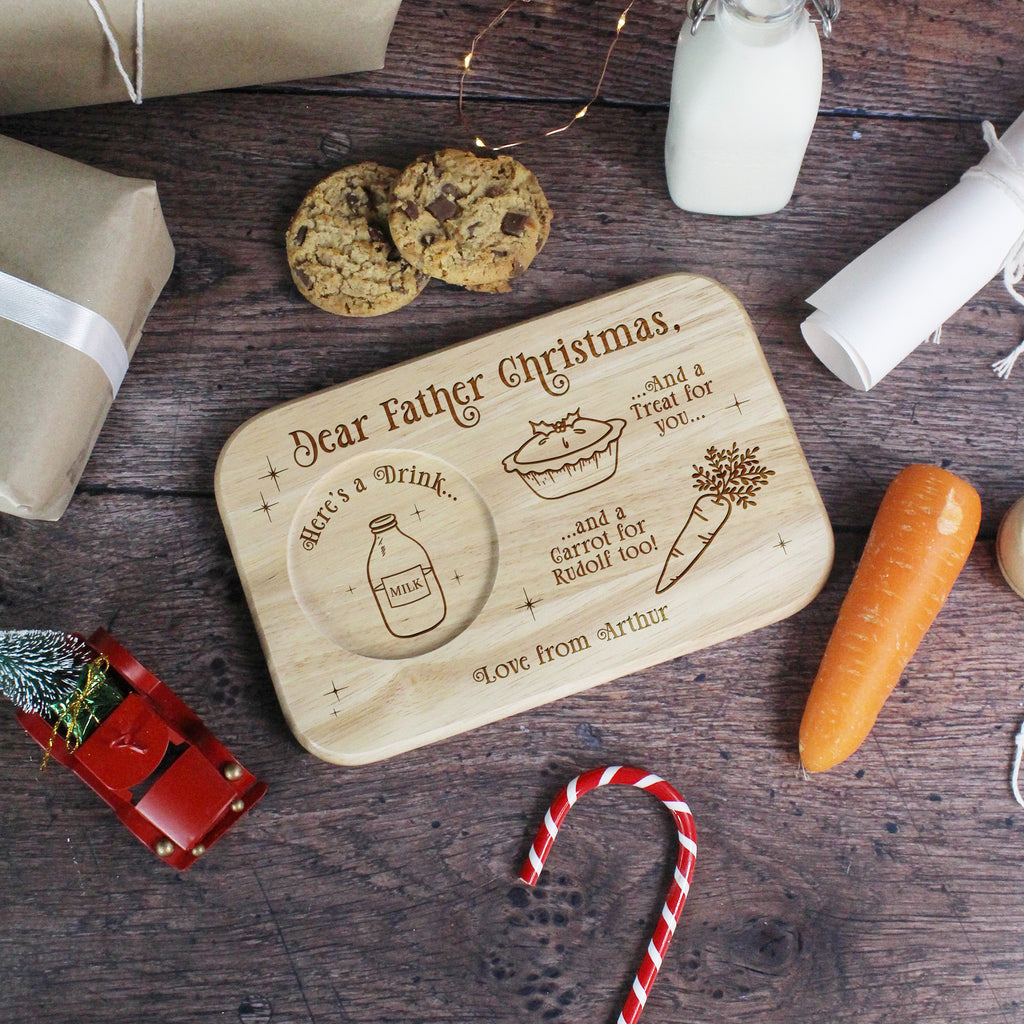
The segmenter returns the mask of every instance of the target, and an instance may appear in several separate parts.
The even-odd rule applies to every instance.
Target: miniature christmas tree
[[[87,645],[77,636],[53,630],[20,630],[16,631],[0,631],[0,693],[21,709],[45,716],[56,705],[65,703],[80,687],[79,681],[82,671],[93,657]]]
[[[75,749],[124,697],[123,690],[107,681],[107,663],[105,658],[96,658],[86,643],[75,635],[53,630],[23,630],[19,631],[0,631],[0,692],[20,709],[44,717],[65,738],[70,749]]]

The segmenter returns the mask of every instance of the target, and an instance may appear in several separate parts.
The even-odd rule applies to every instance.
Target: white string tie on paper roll
[[[144,15],[144,0],[136,0],[136,27],[135,72],[134,82],[126,70],[122,60],[118,43],[107,18],[98,0],[87,0],[97,18],[111,49],[116,68],[125,84],[130,99],[137,105],[142,103],[143,59]]]
[[[1016,750],[1011,775],[1011,788],[1016,801],[1022,806],[1024,806],[1024,797],[1022,797],[1019,786],[1019,776],[1022,758],[1024,754],[1024,723],[1023,723],[1015,738],[1015,746]]]
[[[96,362],[107,376],[115,398],[127,370],[129,361],[125,344],[115,327],[101,315],[80,304],[0,270],[0,318],[22,325],[82,352]]]
[[[982,127],[984,139],[989,149],[988,154],[976,165],[964,173],[963,178],[977,176],[994,185],[1010,198],[1024,211],[1024,168],[996,135],[993,125],[985,120]],[[1024,279],[1024,232],[1011,249],[1003,265],[1003,281],[1006,290],[1017,303],[1024,306],[1024,296],[1015,287]],[[1008,356],[991,365],[1001,379],[1007,379],[1019,355],[1024,354],[1024,339]]]

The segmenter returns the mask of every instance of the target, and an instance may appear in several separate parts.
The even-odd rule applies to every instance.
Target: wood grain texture
[[[831,567],[833,540],[821,501],[749,320],[737,299],[709,278],[678,274],[659,277],[266,411],[239,428],[224,447],[215,472],[219,507],[283,707],[297,737],[315,754],[340,764],[357,764],[388,757],[751,630],[796,612],[817,595]]]
[[[604,763],[640,763],[673,782],[693,808],[700,842],[693,890],[642,1021],[1018,1024],[1024,1022],[1021,866],[1024,819],[1007,786],[1022,701],[1021,603],[1002,581],[992,550],[997,522],[1024,488],[1020,411],[1024,373],[998,383],[988,366],[1020,340],[1020,312],[995,281],[868,395],[852,392],[816,362],[799,337],[805,297],[867,246],[949,188],[984,151],[979,119],[1004,127],[1024,106],[1024,7],[1018,0],[912,4],[875,0],[848,4],[826,49],[822,110],[792,204],[775,217],[733,221],[685,214],[669,202],[661,151],[679,4],[656,0],[633,7],[599,103],[568,133],[521,149],[556,211],[549,243],[509,296],[488,296],[433,284],[411,307],[369,322],[340,322],[307,305],[291,288],[283,251],[284,226],[308,187],[341,164],[372,158],[398,163],[441,145],[467,143],[455,103],[460,56],[500,4],[403,2],[383,72],[4,119],[0,132],[111,171],[156,179],[178,258],[68,513],[55,525],[0,519],[0,626],[106,627],[181,695],[271,788],[263,803],[189,873],[179,877],[144,852],[89,791],[66,773],[38,771],[38,750],[10,716],[0,716],[0,951],[3,1021],[417,1022],[613,1020],[660,907],[675,844],[668,815],[639,791],[590,793],[562,829],[536,891],[515,883],[516,871],[549,799],[577,772]],[[238,425],[268,408],[658,275],[682,271],[716,278],[746,306],[837,536],[834,567],[819,598],[789,619],[375,765],[341,768],[306,754],[286,727],[214,501],[214,469],[221,448]],[[965,571],[861,751],[848,763],[810,782],[797,771],[796,732],[807,691],[883,490],[909,461],[934,461],[969,479],[983,496],[983,529]],[[472,118],[497,129],[548,129],[584,100],[619,6],[539,3],[472,78]]]

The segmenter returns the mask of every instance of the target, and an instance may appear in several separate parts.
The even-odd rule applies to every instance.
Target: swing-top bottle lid
[[[827,39],[831,37],[833,26],[841,10],[841,0],[782,0],[773,4],[756,0],[717,0],[742,14],[748,20],[769,25],[786,19],[809,4],[816,10],[823,37]],[[691,23],[690,32],[695,35],[702,22],[714,20],[714,14],[709,12],[708,8],[715,0],[688,0],[687,13]]]

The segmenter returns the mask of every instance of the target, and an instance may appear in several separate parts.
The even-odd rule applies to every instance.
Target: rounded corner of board
[[[726,627],[744,632],[810,604],[829,576],[835,551],[831,526],[746,312],[734,294],[711,278],[678,271],[510,328],[258,413],[233,431],[217,457],[216,499],[289,729],[303,748],[321,760],[348,767],[374,763],[704,646]],[[763,551],[788,562],[785,592],[765,579]],[[449,690],[441,701],[422,659],[441,658]],[[739,558],[756,587],[733,587]],[[798,526],[807,546],[785,549]],[[765,502],[747,500],[765,489]]]
[[[341,767],[356,767],[374,762],[375,758],[360,759],[346,756],[344,752],[339,753],[332,748],[324,746],[314,741],[307,735],[290,725],[290,730],[295,739],[304,750],[318,759],[327,763],[337,765]]]
[[[301,747],[307,752],[320,760],[340,767],[355,768],[378,763],[404,752],[407,747],[394,745],[359,749],[354,749],[313,739],[309,732],[304,732],[288,719],[289,729]]]

